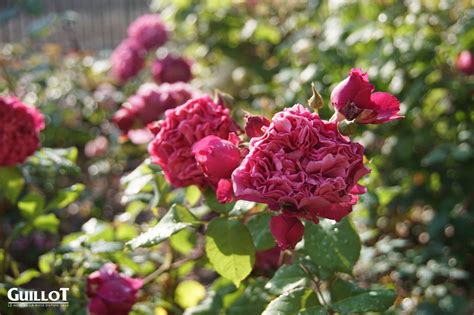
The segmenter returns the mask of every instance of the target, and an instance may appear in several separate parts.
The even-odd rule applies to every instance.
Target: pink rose
[[[316,113],[312,113],[298,104],[274,115],[272,122],[261,137],[252,138],[250,142],[250,151],[237,169],[233,172],[234,192],[237,199],[259,202],[268,204],[271,210],[281,210],[288,215],[305,218],[318,222],[318,217],[340,220],[352,210],[352,206],[357,200],[356,194],[361,194],[365,192],[362,186],[357,185],[358,180],[370,171],[363,164],[363,146],[352,142],[346,137],[340,134],[335,123],[322,121]]]
[[[112,69],[112,73],[115,78],[122,82],[126,82],[131,78],[138,74],[139,71],[143,68],[146,56],[146,52],[142,46],[136,40],[130,39],[126,39],[119,44],[115,49],[111,56]]]
[[[143,280],[128,277],[118,273],[118,266],[112,263],[106,263],[101,269],[90,274],[87,279],[87,295],[89,299],[88,309],[91,315],[107,315],[111,314],[118,315],[127,315],[130,311],[135,303],[137,298],[137,293],[143,284]]]
[[[270,125],[270,121],[265,117],[256,115],[257,116],[247,115],[245,117],[245,132],[249,138],[258,137],[264,134],[265,128],[269,126]]]
[[[156,60],[152,66],[152,76],[157,83],[169,82],[167,83],[182,82],[189,82],[192,78],[191,66],[192,66],[191,62],[187,59],[180,57],[176,57],[172,55],[168,54],[165,58]]]
[[[278,246],[281,250],[289,249],[293,249],[296,245],[302,238],[304,233],[304,226],[298,218],[293,217],[283,214],[276,216],[272,217],[270,221],[270,230],[276,241]]]
[[[145,48],[145,49],[149,50],[153,48],[157,48],[163,45],[168,39],[168,31],[165,25],[158,14],[146,14],[139,17],[133,22],[129,25],[128,30],[128,34],[129,38],[133,38]]]
[[[16,97],[0,96],[0,166],[11,166],[17,164],[22,163],[40,147],[39,133],[45,126],[43,116],[38,109],[27,105],[18,100]]]
[[[473,75],[474,73],[474,57],[472,53],[470,51],[464,50],[458,56],[456,62],[457,69],[462,72],[468,75]]]
[[[229,203],[233,201],[233,192],[232,181],[229,179],[223,178],[218,181],[216,192],[216,194],[217,200],[221,203]]]
[[[173,109],[170,109],[165,112],[165,119],[153,124],[150,129],[156,135],[153,141],[148,145],[148,150],[153,162],[161,166],[167,180],[176,187],[183,187],[195,184],[201,186],[212,184],[213,181],[206,176],[196,161],[192,149],[193,145],[198,141],[210,135],[214,135],[227,140],[230,132],[236,131],[236,126],[229,115],[229,110],[222,106],[216,104],[208,95],[190,100],[184,104]]]
[[[391,94],[384,92],[377,92],[373,93],[374,89],[373,85],[369,83],[368,75],[360,69],[352,69],[348,77],[337,85],[331,93],[331,101],[337,112],[342,115],[348,120],[354,120],[359,123],[364,124],[380,124],[397,119],[403,118],[403,116],[399,116],[400,104],[397,98]]]

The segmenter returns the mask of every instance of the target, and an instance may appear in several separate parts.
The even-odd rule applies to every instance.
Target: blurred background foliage
[[[194,85],[209,93],[217,88],[231,94],[236,100],[232,114],[241,118],[246,111],[268,116],[295,103],[305,103],[311,94],[310,83],[314,82],[327,103],[331,89],[354,67],[365,68],[377,90],[388,91],[399,97],[405,119],[376,127],[359,127],[356,140],[364,144],[372,173],[364,180],[368,189],[352,215],[363,244],[361,256],[353,276],[363,288],[377,282],[396,288],[398,297],[389,314],[467,314],[473,312],[474,238],[474,106],[474,79],[456,70],[455,59],[461,50],[474,50],[474,10],[472,1],[354,1],[210,0],[197,2],[188,0],[167,1],[157,0],[150,3],[150,10],[160,13],[173,32],[173,40],[157,52],[158,57],[168,51],[181,53],[194,61]],[[157,214],[176,200],[194,206],[201,195],[196,188],[171,190],[155,167],[146,162],[146,148],[123,142],[119,132],[110,122],[111,115],[125,99],[150,77],[148,68],[124,87],[115,86],[108,76],[110,48],[95,52],[72,51],[51,42],[33,50],[28,46],[41,31],[35,28],[34,37],[2,45],[0,91],[13,92],[27,103],[38,106],[47,117],[47,128],[41,135],[44,148],[30,159],[22,170],[29,193],[19,201],[40,198],[45,209],[35,213],[9,211],[9,201],[0,202],[0,212],[2,216],[0,262],[15,262],[8,271],[4,269],[2,282],[29,283],[34,287],[48,287],[62,283],[73,287],[74,300],[67,312],[81,312],[85,304],[82,278],[106,261],[116,261],[125,272],[143,277],[176,255],[189,256],[193,248],[201,246],[193,233],[184,230],[156,250],[122,251],[122,244],[139,234],[139,225],[154,225]],[[202,289],[213,281],[207,260],[203,259],[185,264],[160,278],[160,292],[148,291],[134,310],[137,314],[173,312],[198,304],[203,298]],[[242,292],[229,294],[228,283],[213,283],[211,294],[223,297],[222,308],[229,307]],[[330,109],[321,110],[321,117],[329,119]],[[46,22],[43,27],[61,27]],[[62,192],[63,202],[56,202]],[[19,175],[0,174],[9,178]]]

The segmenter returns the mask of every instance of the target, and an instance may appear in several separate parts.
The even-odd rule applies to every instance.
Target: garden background
[[[274,113],[298,103],[307,104],[313,82],[327,105],[331,91],[354,68],[364,68],[377,90],[390,92],[400,100],[403,119],[377,126],[357,126],[353,139],[365,146],[370,172],[361,182],[369,188],[354,208],[348,232],[362,244],[342,244],[338,234],[322,223],[318,231],[345,255],[346,246],[362,247],[348,271],[339,270],[339,292],[330,290],[333,278],[324,276],[324,264],[313,266],[323,284],[321,294],[340,306],[345,299],[367,290],[391,289],[395,293],[386,310],[371,308],[327,308],[340,313],[378,311],[390,314],[472,314],[474,310],[473,276],[474,272],[474,128],[474,76],[461,69],[457,60],[461,52],[474,50],[474,10],[472,1],[285,1],[281,0],[209,1],[55,1],[2,1],[0,8],[0,95],[12,94],[43,112],[47,127],[40,133],[42,147],[22,165],[0,169],[0,314],[85,314],[87,309],[86,278],[106,262],[117,263],[122,273],[147,280],[133,307],[132,314],[258,314],[269,308],[269,303],[286,292],[297,289],[306,281],[301,270],[282,270],[277,279],[271,267],[256,268],[238,288],[216,272],[203,251],[204,238],[187,226],[157,246],[141,248],[143,244],[127,243],[157,223],[163,215],[184,205],[194,214],[213,210],[226,216],[231,213],[246,223],[257,251],[274,246],[264,215],[248,219],[247,213],[263,210],[253,203],[238,203],[228,210],[213,205],[196,186],[174,189],[166,182],[158,166],[150,163],[146,145],[131,143],[112,122],[112,116],[142,83],[152,81],[149,63],[136,77],[121,85],[110,76],[110,54],[127,34],[127,26],[140,15],[157,11],[170,31],[170,40],[156,51],[158,58],[170,52],[192,60],[193,86],[213,96],[215,88],[233,96],[232,116],[241,121],[246,112],[272,117]],[[68,309],[13,309],[6,306],[6,290],[18,286],[39,291],[70,287]],[[331,117],[330,104],[320,110],[321,117]],[[300,301],[296,309],[287,309],[286,314],[296,314],[305,304]],[[362,299],[355,304],[387,303]],[[312,253],[325,249],[316,243]],[[350,282],[358,289],[343,287]]]

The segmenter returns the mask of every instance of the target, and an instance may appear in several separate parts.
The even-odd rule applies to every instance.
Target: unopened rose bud
[[[323,107],[324,105],[324,101],[322,97],[317,90],[314,83],[312,83],[311,86],[312,91],[313,95],[312,96],[308,101],[309,106],[313,108],[315,110],[317,110]]]
[[[302,239],[304,232],[304,226],[298,218],[292,217],[283,214],[276,216],[272,217],[270,221],[270,230],[276,241],[278,245],[282,250],[289,249],[293,249],[298,242]]]

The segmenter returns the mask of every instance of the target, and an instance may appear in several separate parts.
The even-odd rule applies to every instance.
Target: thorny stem
[[[301,263],[299,265],[308,276],[309,276],[310,280],[314,286],[315,291],[319,298],[322,305],[327,306],[325,307],[329,306],[329,305],[325,299],[323,294],[320,288],[320,283],[318,278],[305,266]]]

